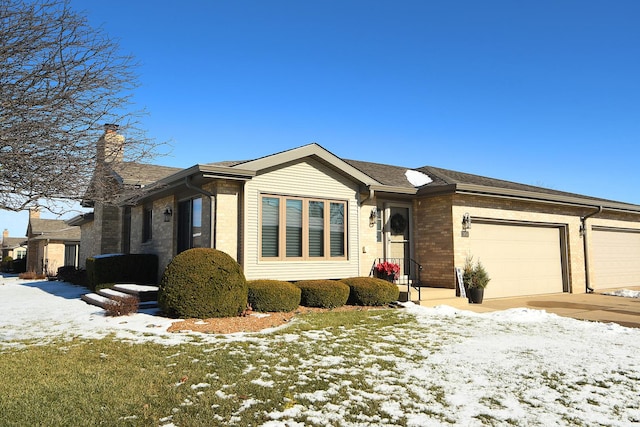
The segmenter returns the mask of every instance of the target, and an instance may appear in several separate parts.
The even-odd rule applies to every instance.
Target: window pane
[[[286,199],[286,257],[302,257],[302,200],[298,200]]]
[[[345,256],[345,203],[330,203],[330,257],[340,257]]]
[[[143,217],[142,238],[142,242],[146,242],[152,240],[152,209],[146,207],[143,212]]]
[[[202,216],[202,198],[197,198],[192,200],[192,228],[191,232],[192,236],[191,247],[193,248],[197,248],[202,246],[202,236],[201,232]]]
[[[279,199],[275,198],[263,197],[262,200],[262,257],[277,257],[279,254],[279,245],[278,241],[279,231]]]
[[[324,202],[318,201],[309,201],[309,257],[324,257]]]

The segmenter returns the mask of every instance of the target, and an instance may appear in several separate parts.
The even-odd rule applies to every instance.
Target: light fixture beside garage
[[[463,216],[462,221],[462,237],[468,237],[469,235],[469,231],[468,231],[471,227],[471,218],[469,213],[465,213]]]

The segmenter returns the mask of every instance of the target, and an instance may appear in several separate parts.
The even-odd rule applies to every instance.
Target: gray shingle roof
[[[20,238],[11,237],[7,237],[2,239],[2,248],[7,249],[13,249],[19,247],[26,241],[26,237]]]
[[[168,176],[181,170],[181,168],[153,165],[133,162],[121,162],[112,165],[112,169],[116,173],[123,184],[132,186],[141,185],[148,185]]]
[[[432,182],[420,187],[421,189],[434,188],[459,184],[476,185],[491,188],[551,195],[560,197],[577,198],[593,201],[614,202],[614,201],[540,187],[487,177],[430,166],[424,166],[413,170],[423,173],[431,178]],[[397,187],[414,188],[412,184],[406,179],[405,172],[411,168],[383,164],[343,159],[346,162],[357,168],[385,185]]]
[[[63,220],[47,219],[31,218],[29,221],[30,238],[38,240],[44,239],[73,241],[80,241],[80,227],[74,226],[70,226]]]

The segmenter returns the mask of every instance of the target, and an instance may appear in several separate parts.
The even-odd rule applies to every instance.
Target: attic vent
[[[418,171],[412,170],[408,170],[404,173],[407,179],[414,187],[420,187],[427,184],[431,183],[433,180],[427,175]]]

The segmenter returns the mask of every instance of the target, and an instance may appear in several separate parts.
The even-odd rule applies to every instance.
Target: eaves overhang
[[[128,199],[123,202],[124,205],[136,204],[171,194],[177,189],[181,187],[186,187],[187,180],[192,185],[199,186],[208,181],[216,179],[221,179],[241,181],[247,181],[251,179],[255,176],[255,171],[232,167],[213,165],[202,165],[198,164],[189,168],[179,171],[156,182],[141,190],[143,193]]]
[[[416,195],[418,190],[416,188],[406,187],[393,186],[381,185],[369,185],[368,188],[378,193],[390,194],[401,195]]]
[[[80,226],[87,223],[92,222],[94,219],[94,214],[95,213],[91,212],[90,213],[86,213],[78,215],[65,221],[66,224],[72,226]]]
[[[544,192],[528,191],[513,189],[485,186],[474,184],[457,183],[446,185],[421,188],[416,195],[421,196],[432,196],[444,194],[464,194],[507,198],[528,201],[563,205],[577,207],[603,207],[603,209],[629,213],[640,214],[640,206],[636,205],[613,201],[575,195],[561,194],[556,194]]]

